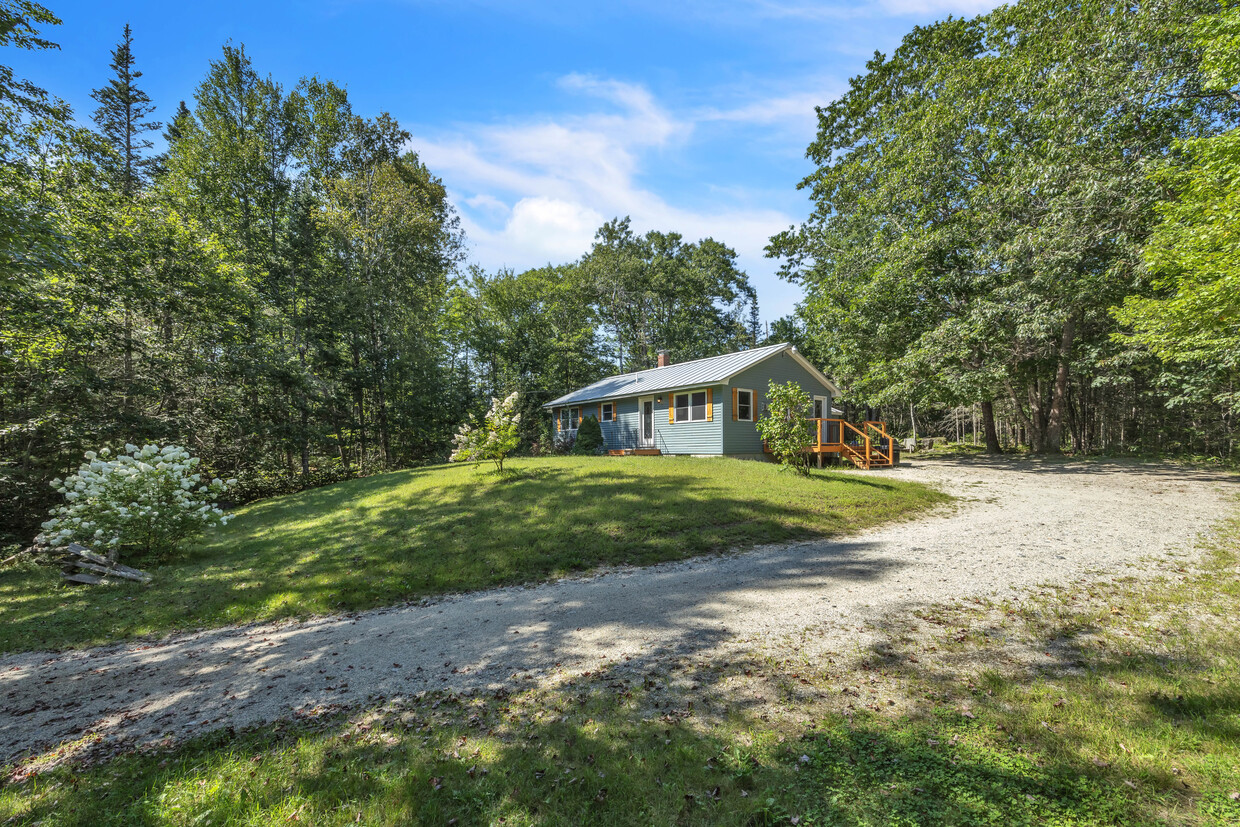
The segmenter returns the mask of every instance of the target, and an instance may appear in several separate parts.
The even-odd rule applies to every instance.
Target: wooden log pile
[[[108,582],[106,578],[119,578],[146,583],[151,580],[151,575],[143,571],[117,563],[76,543],[72,543],[67,548],[63,563],[63,578],[71,582],[94,585]]]

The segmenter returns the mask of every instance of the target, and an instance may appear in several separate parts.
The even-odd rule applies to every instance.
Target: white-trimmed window
[[[710,393],[706,390],[674,394],[674,422],[683,422],[706,421],[711,420],[710,401]]]
[[[580,407],[562,408],[559,410],[558,425],[560,431],[573,431],[577,430],[580,422]]]
[[[738,389],[736,391],[736,419],[740,421],[754,421],[753,391],[748,389]]]
[[[613,402],[605,402],[600,405],[600,422],[610,422],[615,420],[615,407]]]

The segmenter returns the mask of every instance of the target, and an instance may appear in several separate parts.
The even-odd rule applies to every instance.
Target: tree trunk
[[[1064,323],[1058,355],[1058,364],[1055,382],[1052,394],[1052,400],[1045,431],[1044,448],[1046,452],[1058,454],[1062,452],[1062,445],[1065,408],[1069,378],[1070,357],[1075,335],[1076,323],[1075,314],[1070,314]]]
[[[1041,379],[1030,382],[1027,392],[1027,396],[1030,408],[1030,412],[1025,424],[1027,429],[1026,440],[1032,452],[1039,453],[1044,452],[1047,417]]]
[[[995,424],[993,400],[986,400],[981,402],[981,415],[985,432],[986,452],[992,454],[1001,454],[1002,452]]]

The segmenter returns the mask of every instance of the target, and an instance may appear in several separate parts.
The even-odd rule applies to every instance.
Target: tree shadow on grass
[[[648,465],[655,473],[601,457],[595,463],[546,461],[518,468],[518,478],[501,481],[466,468],[412,470],[351,481],[253,505],[243,510],[230,526],[174,564],[156,568],[150,586],[120,586],[86,591],[52,585],[42,571],[0,573],[0,593],[8,593],[0,649],[57,648],[174,629],[352,611],[400,603],[432,595],[532,582],[605,565],[645,565],[730,549],[837,534],[937,502],[935,496],[846,477],[808,482],[778,478],[767,468],[753,475],[759,490],[753,494],[736,482],[709,478],[730,469],[714,462]]]
[[[786,744],[765,721],[771,706],[754,693],[716,694],[723,683],[770,666],[758,661],[690,661],[672,673],[616,666],[542,689],[464,695],[442,692],[393,700],[364,712],[263,727],[238,735],[222,730],[175,749],[126,755],[90,768],[63,766],[0,790],[0,800],[27,807],[17,818],[30,823],[53,818],[60,824],[158,824],[185,812],[214,823],[264,823],[296,813],[303,824],[427,824],[538,823],[556,825],[603,824],[793,824],[932,824],[1139,824],[1153,822],[1135,796],[1104,769],[1003,748],[986,723],[955,717],[891,723],[871,717],[824,716]]]
[[[89,670],[75,656],[45,662],[41,655],[6,660],[0,678],[0,755],[9,760],[25,751],[81,737],[84,727],[107,739],[159,740],[163,733],[210,722],[262,720],[300,708],[452,686],[479,690],[515,682],[524,673],[550,674],[561,664],[593,664],[623,659],[624,669],[637,673],[671,659],[715,651],[735,634],[730,625],[734,592],[744,592],[746,601],[797,602],[805,593],[871,582],[899,565],[860,540],[773,550],[755,561],[721,561],[719,565],[675,567],[642,576],[640,589],[623,573],[599,580],[566,581],[535,592],[479,592],[395,612],[333,617],[281,629],[222,630],[168,640],[157,645],[91,653]],[[249,706],[260,711],[247,718]]]
[[[1010,741],[1015,750],[1058,765],[1068,781],[1074,773],[1097,779],[1114,791],[1129,787],[1138,812],[1171,814],[1212,823],[1240,823],[1240,801],[1233,797],[1240,784],[1240,679],[1225,665],[1237,647],[1234,627],[1194,627],[1205,617],[1235,616],[1236,599],[1206,576],[1186,586],[1155,588],[1145,598],[1120,586],[1091,609],[1057,601],[1055,614],[1028,624],[1013,610],[1006,619],[983,618],[977,625],[949,623],[929,640],[912,635],[902,624],[892,622],[878,641],[867,648],[863,663],[937,700],[936,712],[953,723],[990,729],[996,742]],[[1170,626],[1186,621],[1188,626],[1175,633],[1153,623],[1124,618],[1125,613],[1106,606],[1137,604],[1143,600],[1152,605],[1140,607]],[[1180,605],[1189,593],[1205,601],[1204,608],[1192,602]],[[946,640],[955,636],[966,645],[953,648]]]

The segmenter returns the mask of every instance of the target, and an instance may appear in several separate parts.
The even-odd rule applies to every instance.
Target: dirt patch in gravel
[[[1194,540],[1234,507],[1240,480],[1233,475],[1158,465],[1098,461],[915,459],[905,466],[872,474],[931,483],[960,498],[955,506],[930,516],[833,541],[816,541],[641,569],[615,571],[528,588],[508,588],[454,597],[426,605],[294,623],[266,624],[175,636],[162,641],[56,654],[26,654],[0,659],[0,763],[83,737],[110,742],[148,743],[276,720],[306,710],[438,689],[469,690],[516,686],[605,665],[642,673],[674,660],[728,657],[794,650],[808,662],[872,649],[890,635],[889,622],[930,606],[966,599],[1015,600],[1037,585],[1066,585],[1117,576],[1143,575],[1176,560],[1195,561]]]

